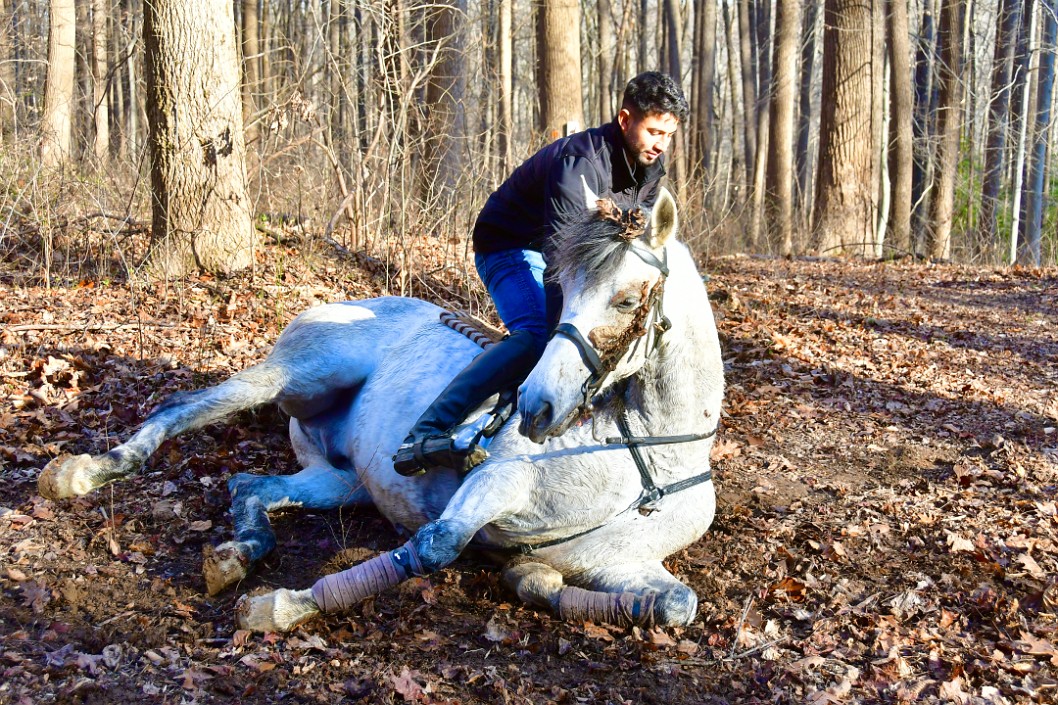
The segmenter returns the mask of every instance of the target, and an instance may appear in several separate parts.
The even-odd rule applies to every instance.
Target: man
[[[565,226],[583,219],[587,212],[586,188],[600,197],[610,197],[622,208],[654,205],[663,173],[663,157],[679,125],[688,115],[688,104],[680,88],[668,75],[648,71],[631,79],[625,90],[620,111],[613,122],[566,137],[548,145],[527,160],[490,196],[477,219],[473,234],[475,265],[510,335],[478,356],[457,376],[417,422],[394,457],[394,467],[401,475],[416,475],[435,465],[467,470],[484,460],[488,453],[474,444],[463,450],[452,444],[451,430],[487,398],[522,381],[541,357],[558,311],[558,295],[544,284],[544,248],[549,238]]]

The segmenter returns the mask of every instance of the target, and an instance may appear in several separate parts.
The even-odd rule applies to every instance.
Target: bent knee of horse
[[[464,537],[449,520],[437,520],[422,526],[414,535],[410,541],[413,545],[423,570],[424,574],[435,572],[453,563],[469,540],[469,536]]]
[[[685,585],[658,594],[655,600],[653,612],[655,623],[661,626],[682,626],[689,625],[697,615],[698,602],[696,593]]]

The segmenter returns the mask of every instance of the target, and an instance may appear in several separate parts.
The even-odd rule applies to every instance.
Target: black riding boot
[[[467,414],[491,396],[524,379],[538,360],[544,349],[528,331],[516,331],[479,355],[457,375],[418,420],[393,458],[395,470],[402,475],[408,476],[422,474],[429,467],[451,467],[465,472],[487,458],[487,451],[475,444],[464,450],[455,448],[450,437],[452,429],[465,419]]]

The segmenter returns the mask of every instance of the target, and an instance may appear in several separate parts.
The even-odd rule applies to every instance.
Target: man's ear
[[[678,227],[677,209],[675,200],[669,191],[661,186],[657,200],[651,212],[651,222],[650,245],[651,249],[659,249],[675,238]]]
[[[627,128],[631,115],[628,109],[622,107],[617,116],[617,118],[619,125],[624,132]]]

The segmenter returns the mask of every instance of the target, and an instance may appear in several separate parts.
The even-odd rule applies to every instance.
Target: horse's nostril
[[[544,402],[537,413],[530,415],[523,415],[519,427],[519,431],[523,436],[532,437],[534,429],[538,429],[545,428],[550,425],[553,412],[553,409],[550,403]]]

